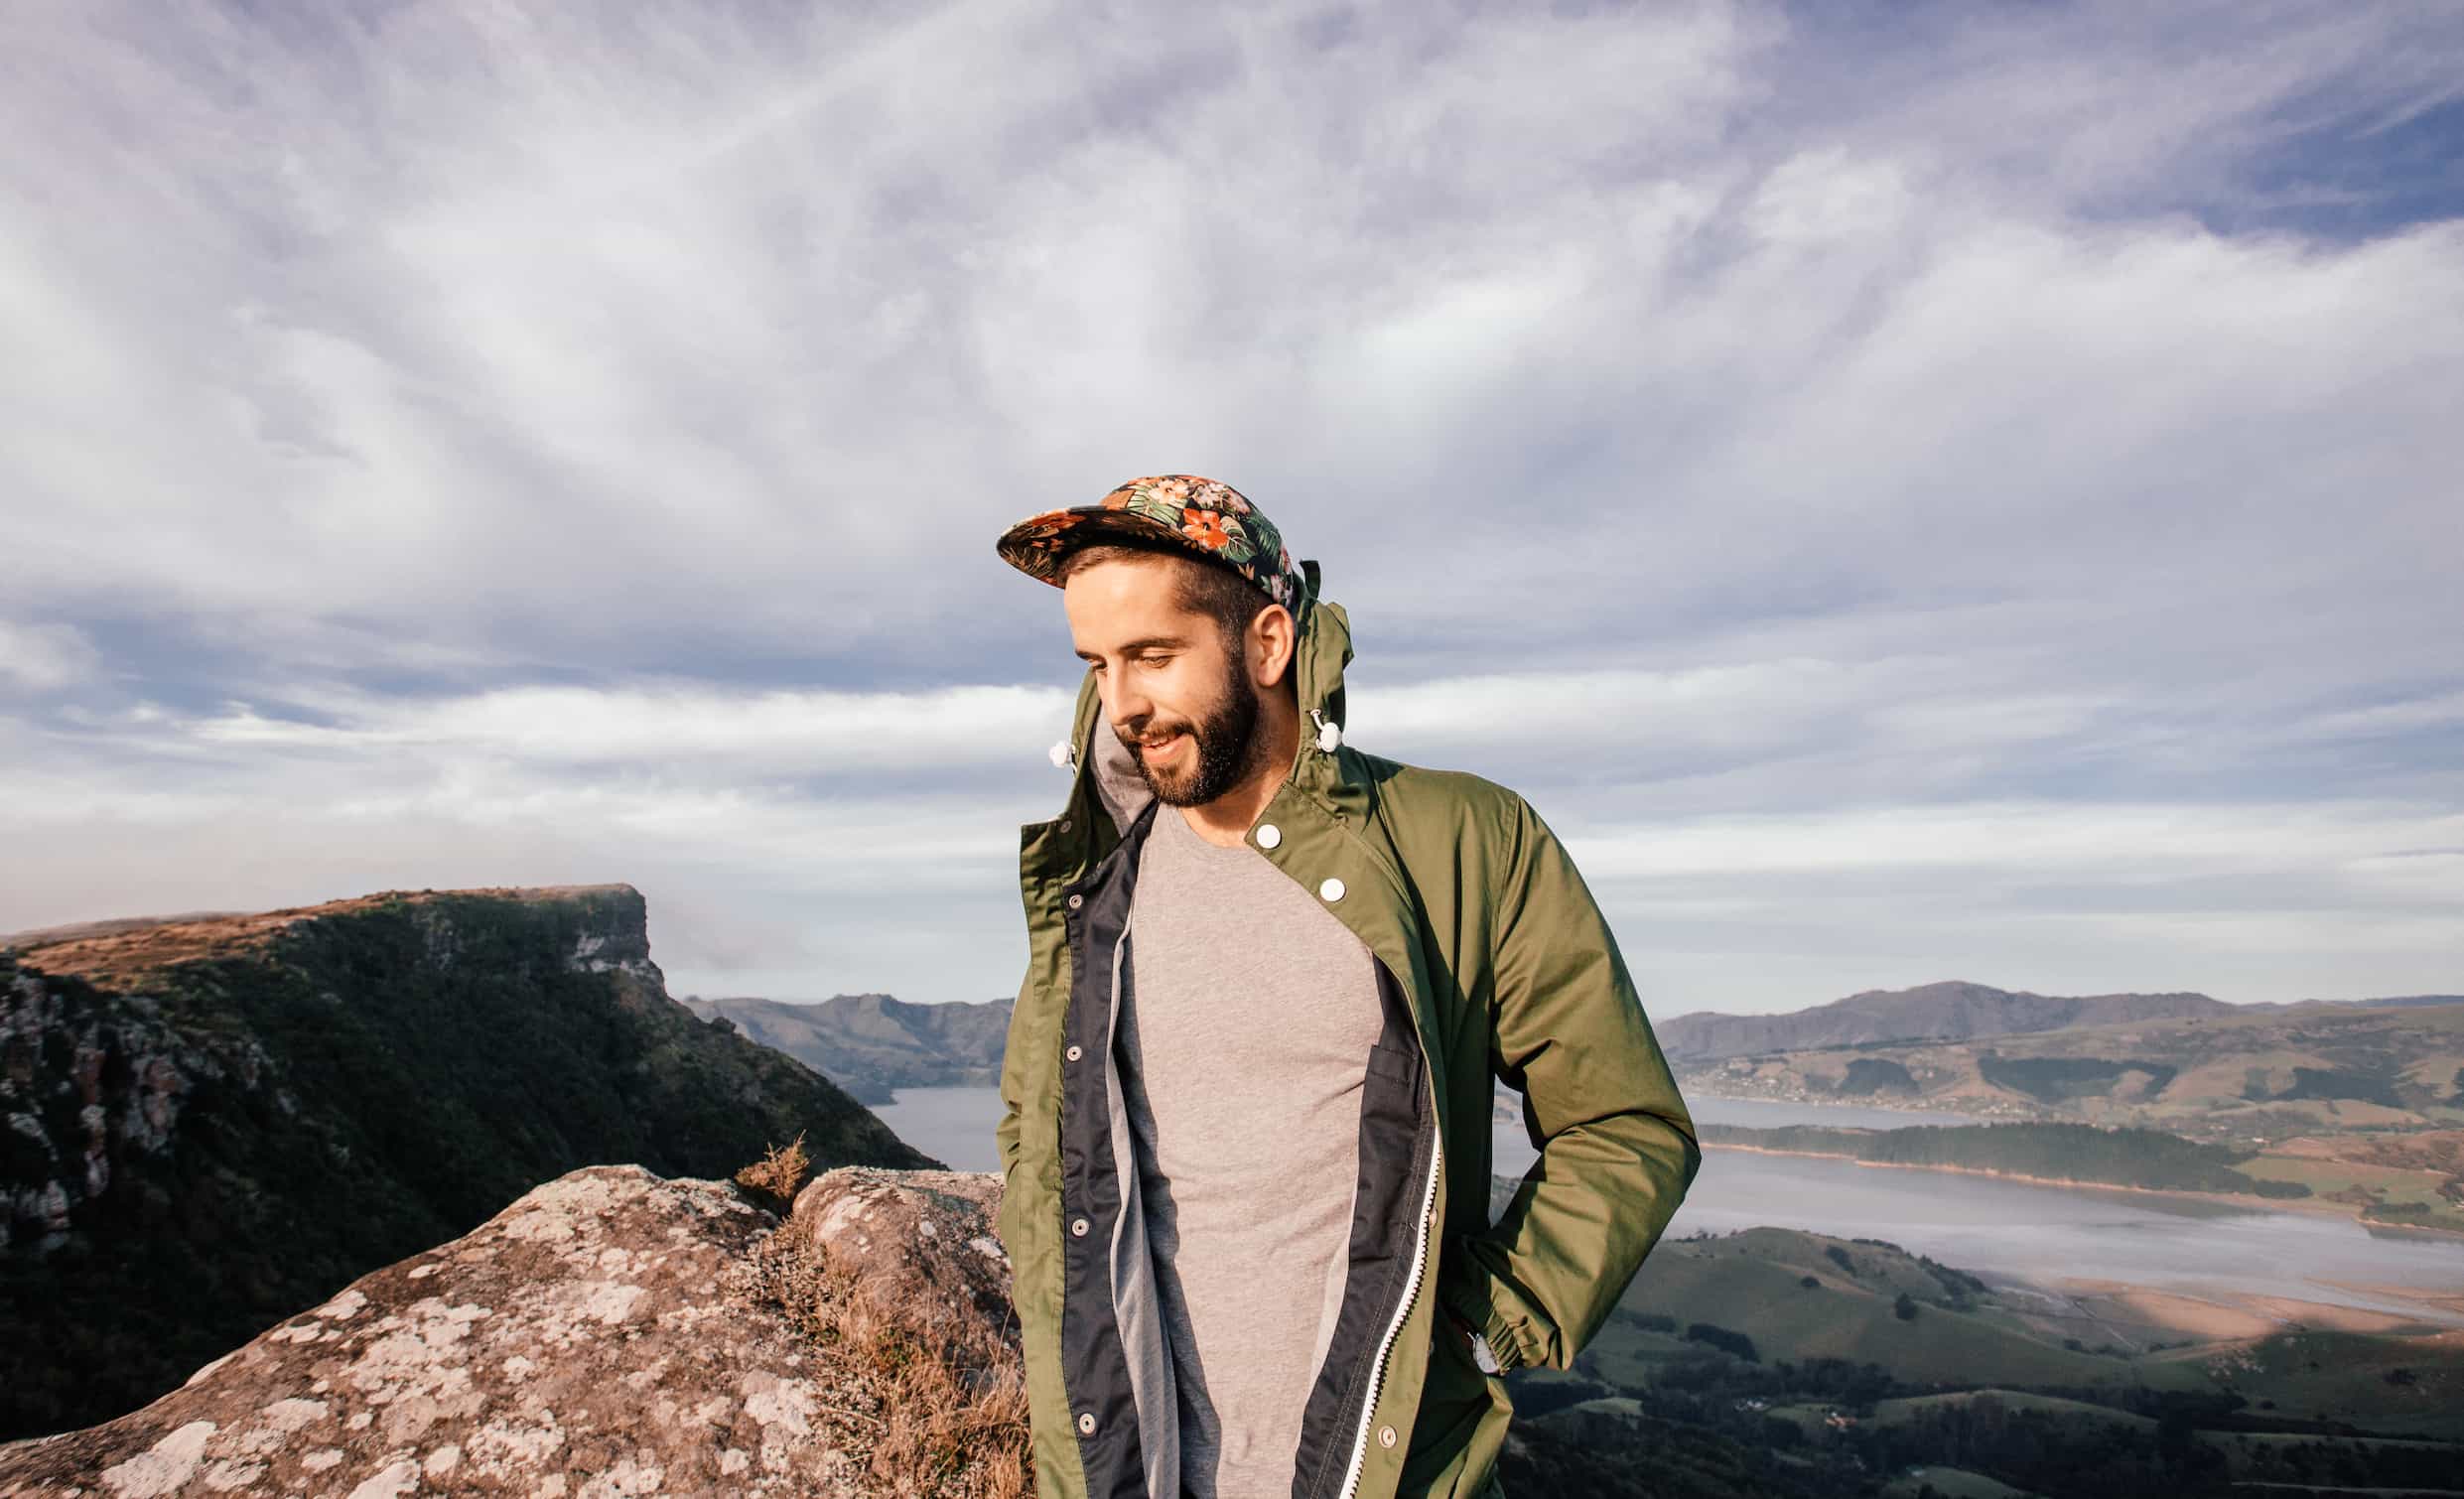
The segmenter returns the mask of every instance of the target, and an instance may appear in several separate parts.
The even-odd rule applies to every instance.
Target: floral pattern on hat
[[[1243,494],[1217,481],[1188,474],[1141,477],[1119,485],[1092,505],[1046,511],[1021,521],[1003,534],[997,545],[1003,558],[1028,575],[1058,586],[1061,561],[1076,548],[1127,534],[1165,538],[1197,554],[1228,566],[1288,610],[1299,610],[1303,584],[1278,529]]]

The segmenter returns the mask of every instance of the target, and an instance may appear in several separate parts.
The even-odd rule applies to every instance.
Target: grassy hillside
[[[1952,1110],[1997,1120],[2081,1123],[2158,1129],[2218,1144],[2262,1145],[2305,1135],[2464,1128],[2464,1004],[2404,1004],[2381,1007],[2314,1004],[2287,1008],[2232,1008],[2179,1018],[2130,1021],[1964,1040],[1883,1041],[1775,1049],[1684,1064],[1680,1081],[1709,1095],[1802,1102],[1883,1103]]]
[[[1673,1362],[1696,1358],[1711,1343],[1686,1333],[1704,1323],[1750,1338],[1759,1362],[1829,1360],[1877,1367],[1895,1381],[1923,1386],[1974,1380],[1980,1370],[2002,1370],[2009,1382],[2036,1385],[2130,1384],[2138,1379],[2125,1361],[2064,1348],[2004,1310],[1980,1282],[1892,1247],[1774,1228],[1759,1228],[1720,1238],[1664,1243],[1585,1358],[1596,1377],[1618,1385],[1649,1385]],[[1916,1314],[1902,1315],[1903,1296]]]
[[[539,1181],[592,1162],[638,1162],[667,1175],[721,1176],[800,1133],[818,1163],[924,1164],[859,1104],[799,1063],[698,1020],[666,995],[648,950],[643,900],[627,886],[568,890],[399,893],[260,916],[159,926],[0,954],[0,1102],[14,1127],[0,1136],[0,1201],[9,1204],[0,1267],[10,1377],[0,1383],[0,1437],[106,1420],[165,1391],[203,1363],[372,1269],[467,1231]]]
[[[2304,1186],[2318,1197],[2358,1208],[2366,1221],[2464,1232],[2464,1130],[2396,1135],[2352,1135],[2309,1137],[2292,1140],[2239,1166],[2245,1174]]]
[[[1632,1399],[1608,1396],[1542,1411],[1526,1411],[1522,1400],[1498,1469],[1509,1494],[1614,1499],[1628,1495],[1653,1499],[1813,1499],[1861,1491],[1852,1472],[1831,1465],[1812,1466],[1764,1441],[1738,1438],[1708,1424],[1666,1420]]]
[[[2006,1295],[1973,1277],[1886,1244],[1767,1228],[1663,1242],[1596,1340],[1568,1371],[1519,1371],[1509,1379],[1521,1421],[1505,1474],[1517,1491],[1579,1493],[1613,1499],[1670,1493],[1903,1495],[1974,1493],[2228,1495],[2237,1482],[2335,1484],[2401,1491],[2451,1486],[2437,1475],[2464,1471],[2464,1332],[2369,1334],[2281,1326],[2256,1338],[2206,1338],[2130,1349],[2083,1346],[2037,1296]],[[1664,1487],[1659,1453],[1680,1453]]]

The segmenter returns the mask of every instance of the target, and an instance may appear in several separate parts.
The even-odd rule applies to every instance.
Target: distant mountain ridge
[[[2235,1013],[2238,1008],[2203,994],[2185,993],[2060,997],[2002,990],[1966,981],[1946,981],[1898,991],[1865,991],[1823,1005],[1780,1015],[1735,1015],[1697,1011],[1655,1024],[1661,1044],[1673,1059],[1699,1060],[1825,1047],[1915,1040],[1962,1040],[2047,1031],[2085,1025],[2182,1019]]]
[[[2388,1009],[2410,1009],[2441,1008],[2464,1004],[2464,995],[2450,994],[2430,994],[2426,995],[2339,1000],[2312,999],[2293,1002],[2261,1002],[2245,1004],[2237,1008],[2248,1010],[2288,1010],[2311,1006],[2331,1006],[2345,1008]]]
[[[796,1058],[867,1103],[886,1103],[900,1087],[983,1086],[997,1084],[1014,1001],[1006,999],[983,1002],[909,1003],[882,994],[862,994],[809,1003],[751,998],[686,999],[686,1006],[705,1020],[725,1019],[751,1039]]]
[[[16,938],[0,955],[0,1342],[11,1354],[0,1387],[0,1439],[105,1419],[161,1394],[208,1359],[374,1268],[467,1232],[542,1181],[588,1164],[636,1164],[663,1174],[721,1178],[800,1134],[819,1164],[928,1165],[850,1096],[800,1063],[699,1019],[668,995],[649,951],[644,898],[627,885],[528,889],[390,891],[310,907],[205,919],[87,923],[66,938]]]

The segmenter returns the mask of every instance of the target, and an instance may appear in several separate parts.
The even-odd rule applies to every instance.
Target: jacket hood
[[[1353,658],[1348,614],[1343,607],[1320,597],[1320,566],[1314,561],[1301,562],[1306,587],[1296,613],[1298,636],[1293,667],[1300,720],[1298,751],[1286,782],[1332,805],[1359,799],[1342,771],[1339,750],[1345,708],[1344,669]],[[1065,748],[1077,781],[1073,791],[1090,789],[1124,832],[1153,799],[1130,749],[1122,744],[1104,713],[1092,668],[1082,678],[1069,741],[1055,748],[1056,761]]]

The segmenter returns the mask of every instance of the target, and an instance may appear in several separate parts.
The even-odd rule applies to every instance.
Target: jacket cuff
[[[1524,1366],[1529,1362],[1512,1326],[1495,1303],[1491,1291],[1495,1283],[1471,1252],[1468,1240],[1454,1240],[1438,1278],[1437,1292],[1441,1312],[1457,1325],[1478,1334],[1502,1372]]]

